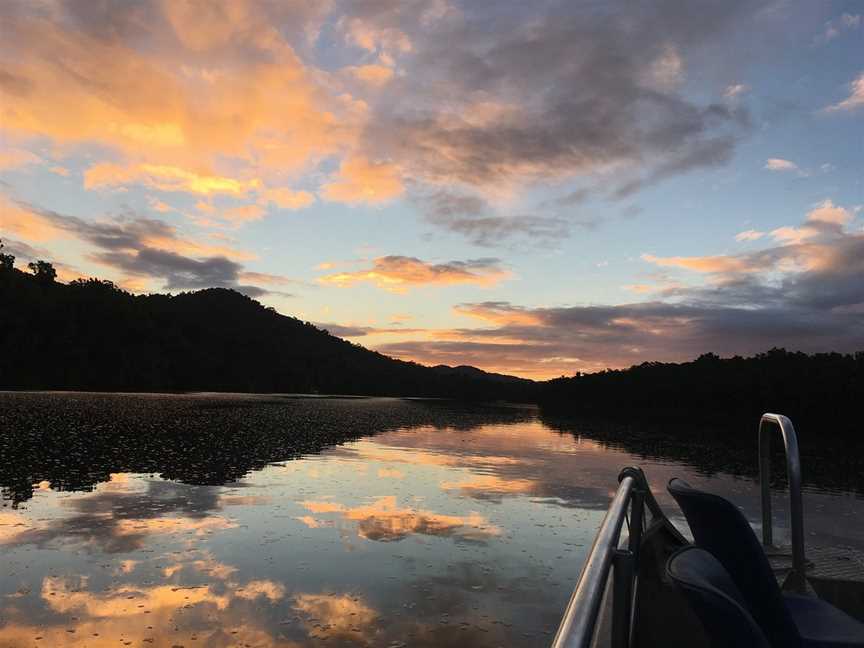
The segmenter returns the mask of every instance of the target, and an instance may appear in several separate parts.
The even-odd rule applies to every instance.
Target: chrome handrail
[[[805,570],[806,566],[804,542],[801,465],[796,432],[790,419],[780,414],[766,413],[761,416],[759,427],[759,476],[761,491],[762,523],[763,546],[773,547],[773,526],[770,491],[770,452],[771,444],[770,427],[777,427],[783,439],[787,466],[787,476],[789,484],[790,512],[790,527],[792,547],[792,560],[793,564],[790,584],[802,592],[806,590]]]
[[[630,632],[632,621],[633,584],[643,523],[644,504],[656,507],[647,488],[647,483],[641,471],[634,468],[625,468],[619,476],[619,487],[608,509],[580,574],[579,579],[566,608],[562,620],[552,644],[552,648],[589,648],[592,643],[601,609],[610,572],[613,568],[612,632],[611,645],[615,648],[624,648],[629,645]],[[621,530],[627,515],[630,509],[630,533],[628,549],[619,549]]]

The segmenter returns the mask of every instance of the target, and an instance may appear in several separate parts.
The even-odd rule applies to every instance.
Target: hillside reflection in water
[[[257,438],[246,445],[266,449],[227,483],[205,478],[206,466],[189,466],[187,480],[159,478],[159,453],[143,441],[131,447],[150,457],[122,457],[123,449],[107,453],[110,439],[101,439],[94,474],[103,474],[105,480],[79,481],[73,486],[34,480],[31,498],[20,487],[30,475],[66,476],[36,448],[22,459],[28,474],[2,474],[6,505],[0,513],[0,541],[5,559],[0,567],[0,646],[352,646],[547,646],[624,465],[643,465],[663,506],[675,512],[663,488],[673,474],[734,498],[754,520],[759,513],[754,482],[721,474],[710,479],[695,469],[660,459],[645,460],[577,435],[557,433],[539,420],[533,410],[456,411],[443,404],[385,400],[313,402],[282,398],[265,406],[308,423],[331,416],[375,434],[293,459],[270,455],[284,446]],[[864,546],[864,501],[856,494],[809,489],[804,500],[812,539]],[[242,407],[246,419],[266,404],[239,396],[233,401],[219,400],[220,408]],[[152,473],[119,471],[140,462]],[[372,412],[386,412],[375,424],[361,423]],[[200,465],[203,456],[188,450],[186,462]],[[165,460],[174,472],[183,469],[177,456]],[[197,405],[214,402],[182,397]],[[86,447],[85,434],[72,445]]]

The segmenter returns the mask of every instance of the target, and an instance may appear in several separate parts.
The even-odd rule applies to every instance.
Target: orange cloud
[[[439,284],[437,285],[474,284],[484,286],[491,285],[511,275],[501,268],[497,259],[483,259],[432,264],[413,257],[395,256],[387,256],[374,259],[372,268],[351,272],[344,272],[325,276],[319,279],[322,283],[332,284],[343,287],[352,285],[359,282],[370,282],[381,288],[398,292],[402,292],[411,286]]]
[[[400,540],[412,534],[439,536],[449,536],[456,535],[463,538],[482,539],[499,534],[500,530],[491,524],[482,516],[473,513],[466,516],[449,516],[427,511],[408,508],[399,508],[395,496],[387,496],[376,499],[369,505],[350,508],[336,503],[308,501],[301,504],[309,511],[315,513],[337,513],[345,520],[356,522],[358,535],[369,540],[386,541]]]
[[[286,277],[279,275],[249,271],[250,272],[243,272],[238,276],[242,281],[251,282],[256,284],[277,285],[284,285],[292,283],[292,280]]]
[[[322,187],[322,196],[327,200],[352,204],[364,203],[375,204],[387,202],[401,195],[404,189],[399,168],[394,164],[386,162],[373,162],[364,157],[354,155],[343,160],[337,173],[333,180]]]
[[[312,204],[315,199],[313,195],[306,191],[294,191],[284,188],[272,188],[264,191],[261,196],[261,201],[272,203],[281,208],[295,210],[304,208]]]
[[[836,205],[831,200],[827,199],[815,205],[807,214],[804,224],[798,227],[790,226],[784,226],[771,231],[771,236],[780,243],[791,245],[800,245],[807,241],[818,237],[827,231],[835,233],[842,232],[842,228],[853,219],[853,212],[846,208]]]
[[[222,176],[195,173],[186,169],[167,165],[145,164],[126,166],[109,163],[101,163],[91,167],[85,172],[84,185],[86,189],[121,186],[136,183],[144,184],[156,189],[169,192],[185,192],[204,195],[221,194],[240,196],[260,187],[262,181],[255,179],[246,181]]]
[[[360,80],[375,86],[379,86],[388,82],[394,75],[392,68],[383,65],[371,64],[370,65],[352,66],[344,69],[351,75]]]
[[[29,520],[24,516],[16,512],[8,511],[0,512],[0,545],[12,542],[23,531],[31,527]]]
[[[380,615],[358,596],[330,594],[300,594],[294,598],[294,609],[309,618],[306,624],[308,636],[318,639],[340,638],[350,639],[353,644],[361,637],[369,634],[370,627]],[[366,636],[367,641],[372,637]]]
[[[510,325],[534,326],[542,323],[540,316],[535,312],[508,304],[495,302],[485,302],[481,303],[461,304],[453,307],[454,312],[458,314],[476,318],[501,326]]]
[[[43,579],[40,594],[42,601],[59,619],[30,626],[11,619],[0,628],[0,645],[30,645],[35,639],[45,645],[58,646],[85,645],[100,648],[118,645],[118,637],[124,644],[165,646],[204,643],[209,645],[220,636],[229,637],[232,644],[260,646],[264,648],[298,648],[299,644],[274,637],[261,613],[268,604],[274,604],[284,598],[285,586],[269,580],[255,580],[244,583],[225,580],[235,572],[234,568],[216,563],[210,558],[179,564],[166,569],[189,567],[224,582],[224,586],[196,585],[154,585],[147,583],[123,583],[95,591],[87,590],[87,577],[76,578],[48,577]],[[122,568],[130,561],[121,561],[118,576],[129,573]],[[185,617],[185,623],[177,623],[178,613]],[[19,613],[10,609],[13,618]],[[173,628],[169,634],[165,628]]]
[[[251,260],[257,257],[252,253],[224,246],[201,243],[176,237],[164,236],[144,236],[141,241],[144,245],[161,250],[198,256],[223,256],[230,259],[239,260]]]
[[[251,204],[230,208],[222,212],[222,217],[226,220],[235,224],[259,220],[264,216],[264,207],[258,204]]]
[[[221,516],[212,516],[205,518],[173,517],[133,519],[117,519],[116,534],[120,536],[179,534],[189,534],[197,536],[202,536],[215,531],[225,530],[235,528],[237,524]]]
[[[722,255],[710,256],[678,257],[659,257],[649,254],[644,254],[640,257],[646,261],[662,267],[676,267],[703,273],[724,273],[753,272],[759,270],[743,258]]]
[[[828,106],[825,110],[830,112],[843,111],[851,111],[864,107],[864,71],[858,77],[849,84],[849,89],[850,93],[848,97],[836,104]]]
[[[49,219],[31,210],[26,209],[0,195],[0,231],[31,242],[37,242],[67,238],[71,238],[70,234],[59,227]]]
[[[837,225],[844,225],[852,220],[853,215],[848,209],[835,205],[830,199],[826,199],[814,207],[807,215],[806,221],[811,223],[815,222],[826,223]]]
[[[509,494],[529,494],[538,486],[534,481],[526,479],[504,479],[495,475],[482,475],[458,482],[443,482],[439,485],[445,490],[457,490],[463,495],[476,497],[483,496]]]
[[[29,151],[3,145],[0,149],[0,171],[8,170],[38,164],[43,161],[41,157]]]
[[[173,28],[180,43],[167,39],[159,19],[143,19],[140,7],[129,5],[111,10],[116,24],[134,25],[135,38],[116,38],[100,31],[77,28],[79,23],[60,19],[61,8],[7,13],[4,17],[4,73],[17,91],[5,93],[0,115],[4,128],[19,137],[46,137],[60,145],[97,144],[126,159],[121,165],[95,166],[88,175],[88,186],[117,186],[130,182],[142,182],[183,192],[241,194],[249,181],[203,171],[230,159],[232,167],[245,170],[236,177],[246,178],[254,168],[273,174],[302,169],[307,163],[337,153],[353,142],[364,114],[364,105],[350,96],[327,89],[324,75],[308,70],[274,25],[291,19],[290,11],[312,11],[278,5],[261,8],[239,0],[223,6],[198,2],[161,2],[154,7]],[[211,52],[204,65],[200,52]]]

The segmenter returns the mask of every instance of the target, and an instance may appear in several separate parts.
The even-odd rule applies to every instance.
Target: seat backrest
[[[745,607],[742,595],[722,565],[708,552],[695,546],[687,546],[672,555],[666,565],[666,574],[682,594],[701,621],[714,648],[772,648],[765,635]]]
[[[662,513],[653,515],[650,524],[643,532],[638,552],[637,569],[637,578],[633,608],[634,619],[631,637],[631,648],[711,648],[712,644],[705,633],[702,623],[680,591],[670,580],[666,573],[668,559],[677,551],[690,544]]]
[[[801,639],[793,620],[783,600],[781,591],[762,547],[751,526],[738,508],[722,497],[695,489],[682,479],[672,479],[669,483],[668,490],[680,507],[686,518],[697,545],[712,554],[729,575],[743,598],[747,610],[774,646],[785,648],[800,648]]]

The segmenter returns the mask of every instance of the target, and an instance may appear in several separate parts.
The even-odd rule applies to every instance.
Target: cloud
[[[235,196],[241,196],[261,186],[261,180],[255,179],[246,181],[222,176],[200,174],[181,168],[166,165],[144,164],[125,166],[109,163],[100,163],[89,168],[84,175],[84,186],[88,189],[123,186],[136,183],[143,184],[162,191],[171,192],[184,192],[202,195],[225,194]]]
[[[461,304],[454,307],[454,313],[480,319],[498,325],[513,325],[533,326],[540,324],[540,319],[528,309],[512,305],[508,302],[481,302],[483,303]]]
[[[324,276],[318,281],[344,287],[360,282],[370,282],[381,288],[400,292],[414,286],[468,284],[489,286],[507,277],[511,274],[502,268],[500,260],[496,258],[486,258],[433,264],[413,257],[397,256],[387,256],[374,259],[372,267],[352,272],[342,272]]]
[[[314,325],[326,331],[335,336],[345,338],[353,338],[370,336],[375,335],[399,335],[434,334],[437,330],[424,328],[390,327],[382,327],[355,325],[345,325],[336,323],[322,322],[313,322]],[[447,330],[442,330],[446,334]]]
[[[379,617],[379,613],[358,596],[331,593],[321,594],[301,593],[294,597],[293,609],[306,617],[305,624],[308,636],[319,640],[340,639],[355,643],[360,639],[365,644],[371,644],[374,633],[373,625]]]
[[[536,378],[627,366],[647,360],[683,361],[710,350],[723,355],[752,354],[778,345],[805,351],[859,351],[864,345],[864,232],[854,226],[854,211],[827,200],[814,205],[801,225],[779,228],[770,234],[776,243],[764,249],[739,254],[698,257],[642,257],[649,263],[710,276],[710,282],[693,286],[677,284],[657,288],[658,300],[606,306],[597,305],[532,308],[505,302],[468,303],[455,306],[455,311],[485,322],[488,327],[454,329],[431,340],[407,340],[377,345],[377,350],[402,358],[432,364],[472,364],[491,371],[503,371]],[[652,287],[643,284],[638,292],[649,292]]]
[[[0,52],[5,66],[4,86],[15,88],[3,125],[19,133],[47,136],[58,142],[95,142],[153,164],[164,164],[190,169],[221,155],[247,157],[251,154],[292,169],[324,151],[332,151],[348,121],[338,97],[331,103],[287,39],[292,32],[279,33],[274,24],[302,27],[318,10],[276,3],[260,4],[240,0],[220,9],[201,3],[148,2],[112,5],[110,10],[94,11],[75,2],[59,2],[46,7],[16,8],[6,4],[3,12],[5,44]]]
[[[373,162],[363,157],[353,156],[342,161],[338,171],[330,181],[322,186],[322,197],[326,200],[351,204],[377,204],[387,202],[401,195],[404,189],[400,175],[400,170],[396,165],[386,162]]]
[[[27,150],[12,147],[4,145],[0,149],[0,171],[6,171],[34,165],[44,162],[41,157]]]
[[[858,77],[849,84],[850,93],[847,98],[835,104],[828,106],[824,110],[830,112],[853,111],[861,108],[864,104],[864,71]]]
[[[743,84],[732,84],[728,86],[724,91],[723,95],[725,99],[731,100],[735,100],[746,93],[750,91],[750,86]]]
[[[314,195],[306,191],[296,191],[285,188],[272,188],[264,191],[261,195],[261,200],[274,204],[280,208],[285,209],[296,210],[304,208],[312,204],[315,199]]]
[[[289,281],[283,277],[246,271],[240,262],[254,258],[248,253],[225,246],[198,243],[182,237],[174,227],[158,219],[119,217],[95,222],[46,210],[21,202],[7,202],[2,210],[3,218],[0,222],[3,232],[11,232],[27,240],[38,241],[65,239],[79,240],[95,248],[87,257],[90,261],[122,272],[124,282],[133,279],[153,279],[161,281],[165,289],[174,290],[220,287],[232,288],[251,296],[259,296],[272,291],[240,282],[251,280],[270,285],[278,285]]]
[[[66,232],[49,218],[26,206],[10,200],[4,196],[0,195],[0,229],[6,235],[12,234],[27,241],[39,243],[66,237]]]
[[[837,233],[842,231],[842,227],[854,218],[851,210],[835,205],[831,200],[826,200],[816,204],[808,213],[803,225],[797,227],[791,226],[783,226],[772,231],[771,236],[777,241],[782,243],[801,244],[807,240],[818,237],[824,233]]]
[[[279,275],[250,271],[245,271],[240,274],[240,279],[244,281],[248,281],[270,285],[287,285],[297,283],[295,280]]]
[[[159,219],[139,218],[122,216],[102,221],[91,221],[40,208],[22,201],[11,201],[3,196],[1,200],[3,219],[0,225],[28,240],[38,241],[77,238],[100,248],[114,250],[132,250],[146,247],[183,254],[202,255],[218,255],[237,260],[247,260],[255,257],[250,253],[224,246],[199,243],[182,237],[175,227]]]
[[[758,240],[763,237],[766,233],[756,230],[750,229],[741,232],[735,235],[735,240],[741,242],[748,242]]]
[[[771,158],[767,160],[764,168],[771,171],[798,171],[799,169],[798,165],[791,161],[779,158]]]
[[[852,212],[848,209],[835,205],[831,200],[827,199],[820,203],[816,204],[812,210],[807,214],[806,221],[810,223],[823,223],[831,225],[846,225],[852,220],[853,216]]]
[[[714,273],[749,272],[757,271],[759,267],[754,267],[747,259],[733,256],[704,256],[682,257],[659,257],[649,254],[644,254],[640,257],[646,261],[662,267],[676,267],[701,272]]]
[[[862,16],[857,14],[843,13],[839,18],[826,22],[823,31],[816,38],[816,43],[826,43],[831,41],[840,36],[843,32],[856,30],[862,25]]]
[[[478,195],[448,190],[438,189],[415,197],[416,201],[424,211],[427,221],[436,226],[463,236],[475,245],[487,247],[495,246],[509,239],[520,238],[542,242],[559,241],[568,236],[570,228],[575,224],[590,228],[594,222],[589,220],[574,223],[574,219],[567,219],[557,215],[523,214],[518,213],[504,214],[498,212],[484,199]]]
[[[513,478],[503,479],[496,475],[479,475],[460,481],[448,482],[450,481],[441,482],[440,487],[446,491],[457,491],[463,496],[484,499],[496,499],[504,495],[522,494],[529,495],[537,488],[537,483],[532,480]]]
[[[265,208],[258,204],[250,204],[233,207],[222,211],[221,217],[230,222],[236,224],[259,220],[264,216]]]
[[[356,78],[364,82],[375,86],[379,86],[389,82],[394,73],[391,67],[375,64],[368,64],[359,66],[352,66],[345,68],[346,72]]]
[[[429,511],[399,507],[395,496],[385,496],[373,500],[370,504],[353,507],[349,507],[333,502],[306,501],[300,504],[314,514],[336,514],[342,519],[354,524],[358,536],[369,540],[385,542],[401,540],[413,534],[443,537],[452,537],[458,540],[481,541],[500,534],[500,529],[489,523],[484,517],[474,513],[464,516],[443,515]],[[313,527],[322,521],[313,517]]]
[[[393,79],[372,106],[372,117],[366,124],[363,141],[369,149],[383,151],[409,171],[407,175],[435,186],[454,184],[485,189],[581,176],[619,168],[635,171],[648,166],[646,177],[652,180],[724,162],[729,156],[718,152],[729,147],[742,125],[743,114],[719,104],[697,105],[686,98],[679,88],[690,49],[721,35],[747,13],[742,2],[712,5],[708,22],[680,12],[670,3],[599,12],[585,11],[577,5],[544,3],[529,14],[514,6],[496,13],[492,30],[488,15],[482,16],[470,5],[460,7],[460,14],[427,25],[423,34],[412,34],[412,54],[399,59],[405,73]],[[409,7],[397,18],[391,11],[379,20],[378,26],[409,25],[417,18]]]

